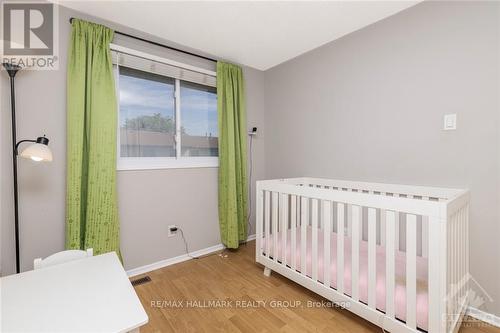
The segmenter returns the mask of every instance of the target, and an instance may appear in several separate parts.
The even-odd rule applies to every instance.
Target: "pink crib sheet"
[[[427,330],[428,324],[428,317],[427,258],[417,257],[417,311],[416,318],[419,329]],[[405,322],[406,316],[406,261],[405,252],[396,251],[395,274],[395,317]],[[385,312],[385,247],[377,245],[376,252],[376,308]],[[367,303],[368,297],[368,243],[360,240],[359,255],[359,298],[362,302]],[[344,237],[344,293],[351,296],[351,241],[349,237]],[[337,234],[332,232],[330,243],[331,247],[330,262],[330,273],[331,287],[336,288],[337,272],[336,266],[337,256]],[[306,275],[310,277],[312,270],[312,230],[309,226],[307,230],[306,265]],[[324,251],[322,230],[318,230],[318,280],[322,282],[323,278],[323,257]],[[296,270],[301,271],[300,253],[301,249],[301,231],[296,229]],[[291,230],[288,230],[286,244],[286,265],[291,266]],[[278,231],[277,257],[281,263],[283,258],[281,248],[282,234]],[[274,257],[273,241],[273,235],[271,235],[270,250],[270,256]],[[262,243],[264,253],[267,248],[267,241],[265,237]]]

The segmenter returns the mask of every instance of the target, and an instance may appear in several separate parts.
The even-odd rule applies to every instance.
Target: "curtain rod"
[[[159,43],[139,37],[118,31],[114,31],[115,33],[144,42],[154,45],[162,47],[175,51],[190,55],[210,61],[215,62],[217,62],[217,60],[204,56],[187,51],[176,48]],[[70,23],[72,23],[73,19],[76,19],[72,17],[69,20]]]

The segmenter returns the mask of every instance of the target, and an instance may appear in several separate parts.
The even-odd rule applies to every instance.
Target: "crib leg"
[[[271,275],[272,270],[270,268],[266,267],[264,269],[264,274],[266,277],[270,277]]]

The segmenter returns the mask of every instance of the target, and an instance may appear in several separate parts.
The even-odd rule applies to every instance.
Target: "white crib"
[[[457,332],[468,304],[469,254],[468,224],[469,220],[469,191],[465,190],[307,178],[257,181],[257,198],[256,261],[264,265],[266,274],[275,271],[331,301],[341,304],[354,313],[391,332]]]

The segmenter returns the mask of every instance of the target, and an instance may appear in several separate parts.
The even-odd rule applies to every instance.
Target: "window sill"
[[[165,157],[144,157],[136,158],[132,157],[126,158],[121,157],[117,161],[117,171],[147,170],[170,169],[195,168],[218,168],[218,157],[185,157],[179,158],[171,157],[173,158]]]

